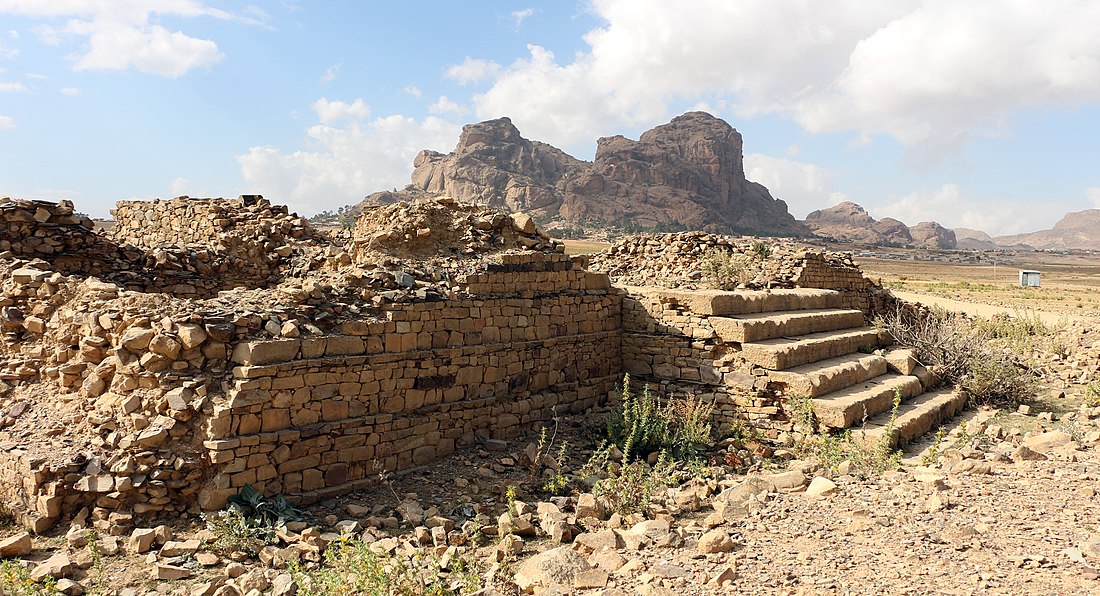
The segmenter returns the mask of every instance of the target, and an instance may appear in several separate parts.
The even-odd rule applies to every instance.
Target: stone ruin
[[[372,485],[381,471],[408,470],[480,441],[509,438],[563,415],[579,414],[612,400],[625,371],[661,389],[664,395],[690,395],[715,403],[716,423],[748,420],[773,438],[793,427],[783,403],[798,380],[779,372],[784,362],[763,363],[750,328],[729,323],[732,310],[757,313],[793,307],[815,315],[823,309],[843,310],[841,326],[863,328],[866,317],[890,301],[845,255],[802,249],[787,241],[776,241],[771,258],[777,265],[762,289],[725,292],[699,289],[698,261],[708,249],[748,252],[753,240],[697,233],[631,237],[598,257],[566,256],[563,245],[543,234],[529,217],[441,199],[414,205],[391,205],[365,210],[352,230],[330,235],[256,195],[234,199],[189,199],[118,203],[113,229],[99,233],[71,205],[3,199],[0,210],[0,503],[25,526],[39,532],[86,507],[98,529],[125,529],[137,519],[217,509],[246,485],[308,503]],[[779,333],[808,332],[837,322],[796,317],[772,330]],[[813,348],[827,359],[870,339],[864,330],[842,347]],[[638,287],[648,279],[661,280],[665,287]]]

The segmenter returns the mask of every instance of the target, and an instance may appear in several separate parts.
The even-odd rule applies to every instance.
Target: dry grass
[[[1100,316],[1100,256],[1072,255],[1061,255],[1042,253],[1021,253],[1012,264],[998,263],[995,272],[992,263],[972,264],[890,260],[861,257],[857,259],[867,277],[881,281],[886,287],[945,298],[993,305],[999,307],[1037,310],[1076,316]],[[1019,269],[1034,269],[1042,272],[1042,286],[1038,288],[1023,288],[1018,286],[1018,273]]]
[[[598,253],[611,246],[611,243],[598,241],[584,240],[562,240],[565,245],[566,254],[571,256],[576,255]]]

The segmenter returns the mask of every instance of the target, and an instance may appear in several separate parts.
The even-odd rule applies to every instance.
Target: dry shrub
[[[1050,329],[1033,319],[996,318],[992,319],[973,319],[938,308],[918,311],[900,306],[879,319],[879,324],[890,333],[896,343],[914,349],[917,360],[923,365],[933,370],[946,382],[957,385],[967,392],[972,403],[1011,406],[1034,398],[1038,389],[1038,375],[1028,359],[1029,354],[1038,349]]]

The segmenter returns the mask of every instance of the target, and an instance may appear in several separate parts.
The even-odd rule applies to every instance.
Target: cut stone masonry
[[[379,472],[413,468],[480,440],[504,438],[608,402],[625,372],[658,387],[664,397],[694,397],[714,404],[716,422],[748,421],[773,438],[791,430],[791,397],[812,398],[823,425],[841,427],[866,417],[872,430],[889,391],[898,386],[910,400],[898,438],[907,440],[932,417],[948,414],[958,401],[947,394],[920,394],[935,381],[925,370],[906,370],[900,359],[859,353],[882,342],[865,317],[890,302],[846,257],[781,246],[775,255],[775,289],[719,292],[677,287],[612,286],[608,274],[587,269],[587,257],[568,257],[523,214],[506,215],[445,199],[412,206],[396,205],[366,211],[348,237],[333,240],[260,197],[120,203],[110,237],[99,236],[66,205],[12,201],[0,205],[8,235],[0,238],[0,324],[0,499],[21,523],[39,532],[86,506],[102,528],[124,528],[136,517],[216,509],[245,486],[310,502],[376,483]],[[629,240],[642,249],[616,252],[615,268],[630,270],[624,255],[701,254],[706,246],[747,247],[753,241],[691,233]],[[48,240],[26,243],[24,233]]]

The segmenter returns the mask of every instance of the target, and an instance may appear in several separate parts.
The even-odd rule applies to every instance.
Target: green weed
[[[290,571],[299,587],[298,594],[304,596],[364,595],[371,596],[436,596],[473,594],[480,589],[477,565],[461,557],[454,558],[445,564],[437,558],[428,558],[419,552],[411,558],[377,553],[359,539],[343,538],[329,546],[325,553],[324,564],[318,569],[307,569],[297,562],[291,564]]]

